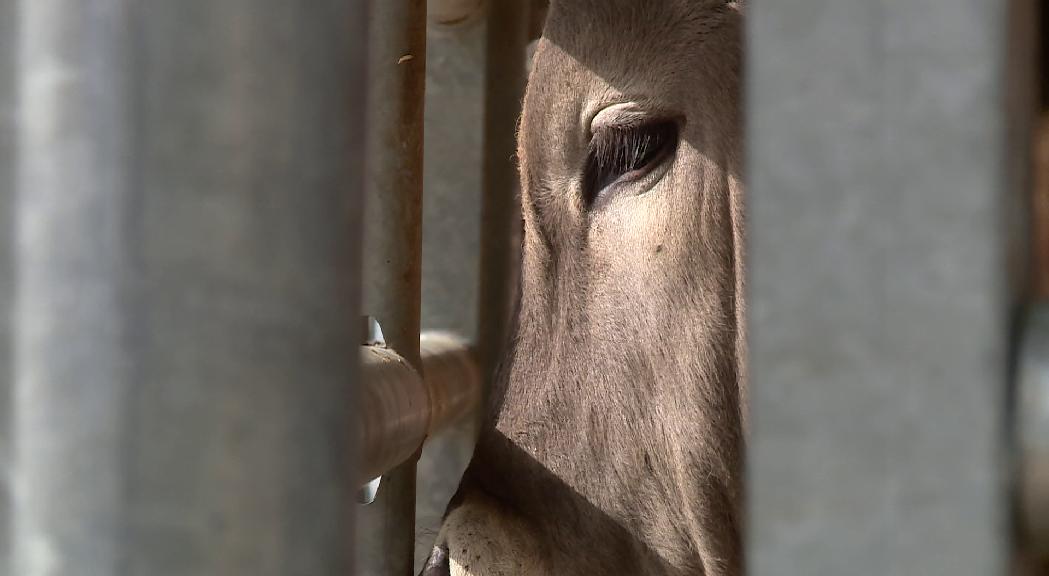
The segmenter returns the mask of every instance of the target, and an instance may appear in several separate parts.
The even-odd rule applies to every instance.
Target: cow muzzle
[[[420,576],[450,576],[451,574],[448,550],[447,545],[438,545],[433,548],[425,564]]]
[[[430,556],[419,576],[536,576],[548,574],[536,537],[522,520],[479,491],[469,489],[458,505],[449,511],[443,523]]]

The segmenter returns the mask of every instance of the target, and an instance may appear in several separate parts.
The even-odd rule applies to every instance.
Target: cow
[[[512,337],[492,390],[474,456],[449,507],[422,575],[493,576],[525,575],[664,574],[738,575],[742,573],[741,531],[746,400],[745,366],[741,77],[744,5],[720,0],[553,0],[536,50],[523,105],[518,141],[523,227],[523,254]]]

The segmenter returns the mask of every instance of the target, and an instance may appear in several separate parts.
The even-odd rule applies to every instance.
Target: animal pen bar
[[[0,9],[0,172],[15,175],[0,191],[0,310],[0,394],[2,493],[0,504],[0,572],[32,576],[51,574],[352,574],[354,493],[366,477],[412,461],[425,437],[478,405],[479,380],[471,351],[457,338],[425,335],[419,353],[418,255],[424,2],[373,3],[372,58],[394,57],[395,74],[365,73],[367,13],[361,1],[107,0],[2,0]],[[376,205],[389,228],[390,271],[410,280],[368,311],[383,320],[388,348],[362,345],[358,316],[364,141],[381,142],[367,154],[374,169],[368,181],[389,195]],[[392,516],[385,539],[392,552],[382,574],[411,573],[413,526]],[[398,510],[414,507],[413,479],[402,474]],[[355,387],[359,347],[367,374],[363,388]],[[486,213],[507,222],[506,201]],[[366,107],[366,77],[375,87]],[[372,117],[365,138],[365,108]]]
[[[2,448],[4,573],[21,575],[347,574],[350,567],[353,443],[350,436],[358,343],[358,248],[364,65],[362,5],[356,0],[179,0],[6,0],[0,3],[4,65],[0,85],[5,144],[0,161],[16,175],[0,189],[3,238],[2,308],[9,316],[0,381],[5,431]]]
[[[748,134],[749,325],[751,364],[751,429],[748,475],[748,570],[755,576],[836,576],[841,574],[1006,575],[1012,551],[1009,488],[1011,472],[1007,403],[1012,372],[1013,321],[1022,291],[1024,194],[1017,165],[1026,162],[1023,91],[1013,80],[1031,74],[1022,26],[1031,20],[1010,17],[1025,5],[997,0],[894,2],[863,0],[757,0],[749,3]]]
[[[351,574],[353,497],[361,480],[411,459],[423,437],[471,405],[473,364],[462,342],[436,338],[417,350],[417,214],[407,212],[388,237],[413,284],[370,313],[386,327],[388,348],[362,348],[358,319],[366,28],[364,0],[0,0],[0,174],[13,175],[0,190],[0,450],[0,571],[18,575]],[[748,135],[752,389],[748,559],[751,574],[1004,574],[1010,541],[1007,529],[1006,392],[1010,376],[1015,292],[1007,282],[1017,185],[1008,157],[1023,135],[1010,129],[1006,65],[1019,53],[1006,32],[1013,5],[992,0],[895,3],[865,0],[756,0],[750,3]],[[519,76],[504,85],[489,77],[485,233],[510,220],[496,188],[507,184]],[[386,539],[396,552],[384,574],[410,571],[411,522],[393,521]],[[409,51],[419,47],[418,1],[383,2],[377,17],[402,17]],[[513,32],[525,2],[491,1],[492,36]],[[410,165],[403,182],[391,186],[387,213],[410,208],[420,189]],[[520,57],[523,34],[506,47],[490,41],[489,72]],[[486,318],[481,365],[490,367],[502,321]],[[409,142],[420,127],[410,101],[391,115]],[[486,278],[485,312],[499,312],[506,284]],[[395,74],[417,75],[426,57],[416,50],[409,58]],[[498,242],[483,264],[494,275],[504,267]],[[397,418],[358,418],[403,401]],[[1023,372],[1028,386],[1043,386],[1034,361]],[[396,57],[397,34],[378,40],[391,49],[371,58]],[[364,355],[368,381],[357,387],[358,353]],[[407,510],[413,495],[406,481],[396,509]],[[357,459],[352,431],[367,438]],[[369,135],[395,126],[373,124]]]

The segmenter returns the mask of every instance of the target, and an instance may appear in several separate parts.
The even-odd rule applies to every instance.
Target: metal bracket
[[[386,342],[380,324],[374,317],[368,316],[362,316],[363,332],[362,345],[367,346],[375,346],[386,347]],[[358,490],[357,497],[358,504],[367,505],[373,503],[376,498],[378,490],[382,480],[382,475],[379,475],[365,484]]]
[[[1018,387],[1016,394],[1016,423],[1017,445],[1019,452],[1019,516],[1032,553],[1044,555],[1049,554],[1049,302],[1031,307],[1023,331],[1019,358]]]
[[[386,347],[386,343],[381,326],[375,318],[370,316],[362,316],[362,322],[363,326],[362,345],[369,346],[379,346]]]
[[[357,497],[358,503],[362,505],[367,505],[374,502],[383,476],[378,476],[361,487],[358,492]]]

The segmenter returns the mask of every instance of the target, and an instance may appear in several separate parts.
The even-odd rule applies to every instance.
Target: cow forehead
[[[591,72],[618,87],[620,83],[630,83],[642,77],[669,77],[692,70],[694,57],[700,52],[697,47],[719,29],[739,20],[741,8],[736,2],[680,0],[563,0],[552,3],[544,32],[544,39],[557,46]]]
[[[522,160],[539,159],[546,178],[557,178],[556,168],[575,169],[589,142],[589,119],[604,106],[627,101],[640,103],[643,108],[683,114],[692,113],[729,117],[725,110],[711,110],[710,101],[716,102],[715,107],[731,107],[740,66],[739,53],[742,36],[742,16],[736,3],[665,0],[607,0],[573,0],[552,6],[535,58],[525,103],[519,152]]]

